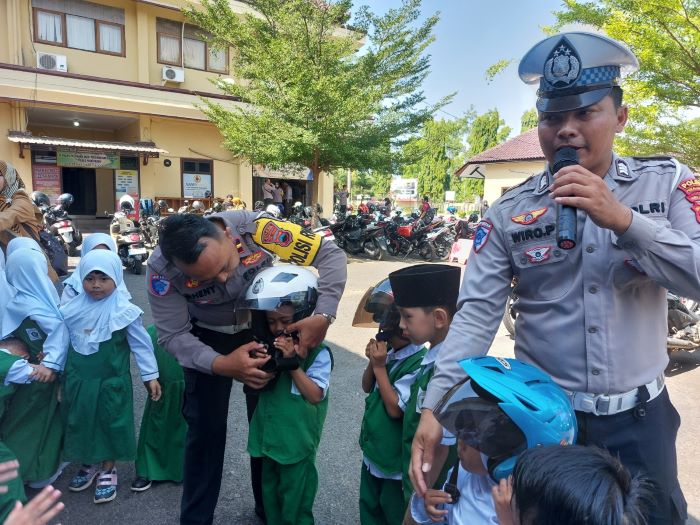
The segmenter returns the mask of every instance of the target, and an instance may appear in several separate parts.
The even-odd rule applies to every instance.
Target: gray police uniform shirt
[[[486,354],[498,329],[513,277],[518,277],[515,357],[545,370],[563,389],[604,395],[625,392],[651,381],[662,373],[668,362],[666,347],[667,327],[666,288],[684,297],[700,298],[700,187],[687,167],[681,165],[678,179],[676,164],[669,158],[614,158],[604,180],[618,201],[632,208],[632,221],[627,231],[618,238],[613,231],[598,227],[583,210],[577,210],[577,246],[568,252],[556,246],[556,205],[548,193],[553,180],[549,170],[506,192],[487,212],[466,269],[459,296],[458,310],[437,360],[436,372],[429,386],[423,407],[432,409],[448,389],[466,376],[458,360]]]
[[[283,232],[296,243],[294,235],[299,227],[288,222],[273,220],[266,214],[239,210],[213,214],[230,227],[242,261],[224,285],[216,281],[199,282],[188,277],[165,259],[158,246],[148,260],[147,277],[148,296],[154,322],[158,332],[158,342],[177,359],[181,366],[210,374],[213,360],[220,354],[191,334],[191,320],[196,319],[208,325],[225,326],[235,324],[235,301],[242,295],[257,273],[263,269],[272,265],[272,257],[267,249],[275,252],[275,239],[286,238],[278,233]],[[315,312],[336,315],[338,304],[344,289],[347,276],[347,260],[344,252],[333,243],[324,239],[306,263],[319,269],[319,294]],[[252,239],[257,227],[256,219],[269,222],[278,235],[270,237],[270,244],[264,244],[264,249]]]

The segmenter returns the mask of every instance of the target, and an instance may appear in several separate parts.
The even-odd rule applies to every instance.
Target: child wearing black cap
[[[460,283],[460,268],[441,264],[420,264],[392,272],[389,276],[395,303],[398,307],[401,318],[400,327],[407,338],[417,345],[423,342],[430,342],[430,349],[423,358],[420,369],[411,387],[410,396],[404,411],[402,439],[403,482],[404,504],[408,505],[413,489],[408,473],[410,464],[412,440],[420,419],[422,402],[429,382],[434,372],[434,365],[439,349],[447,334],[450,324],[455,313]],[[433,484],[441,486],[446,476],[447,468],[456,461],[455,438],[447,433],[443,437],[442,445],[435,457],[429,478]]]
[[[403,412],[410,395],[411,386],[417,375],[426,350],[421,344],[413,344],[403,334],[399,327],[400,318],[388,277],[368,290],[358,306],[352,326],[379,327],[379,333],[367,343],[366,354],[369,361],[362,378],[362,388],[367,394],[359,441],[363,454],[359,500],[361,525],[401,525],[404,514],[402,483],[402,428]]]

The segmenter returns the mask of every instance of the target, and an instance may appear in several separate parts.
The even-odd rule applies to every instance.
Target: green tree
[[[371,191],[374,196],[381,199],[389,195],[390,191],[392,177],[390,173],[384,172],[376,172],[372,174],[372,182]]]
[[[539,119],[538,118],[538,112],[534,107],[529,110],[525,111],[521,117],[521,128],[520,133],[523,133],[538,126]]]
[[[584,23],[603,30],[606,34],[627,44],[640,60],[640,71],[624,81],[625,98],[630,108],[630,121],[623,136],[618,137],[616,149],[622,153],[640,155],[665,153],[674,155],[684,162],[696,168],[700,168],[700,120],[687,118],[688,110],[700,107],[700,3],[696,0],[603,0],[596,2],[565,0],[564,10],[555,13],[557,20],[554,30],[571,23]]]
[[[315,176],[338,167],[390,172],[398,149],[449,97],[433,105],[426,104],[421,86],[431,67],[425,49],[433,40],[432,31],[439,17],[433,14],[420,23],[420,0],[404,0],[402,5],[380,17],[363,8],[357,13],[354,31],[345,30],[337,24],[347,21],[351,0],[247,0],[257,14],[241,14],[233,11],[228,0],[202,0],[201,6],[191,5],[184,10],[188,19],[211,34],[211,45],[218,48],[233,48],[230,67],[236,78],[234,82],[214,81],[225,93],[239,98],[246,103],[228,109],[213,100],[204,100],[203,111],[222,133],[225,146],[235,155],[272,167],[293,165],[309,167]],[[362,53],[357,53],[365,38],[368,43]]]
[[[353,171],[351,181],[351,191],[353,195],[361,195],[369,194],[371,188],[373,183],[372,177],[368,171]]]
[[[469,146],[468,153],[469,157],[473,156],[499,144],[506,140],[511,132],[511,128],[505,125],[505,121],[501,119],[497,109],[493,109],[475,118],[470,127],[467,139]]]

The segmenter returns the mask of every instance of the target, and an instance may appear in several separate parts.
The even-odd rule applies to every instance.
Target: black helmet
[[[477,213],[472,213],[469,215],[468,222],[477,222],[479,219],[479,217]]]
[[[164,209],[168,207],[167,202],[164,200],[162,199],[157,201],[157,204],[160,209]]]
[[[368,289],[358,305],[352,324],[352,326],[367,327],[371,327],[378,326],[379,330],[389,338],[393,335],[400,335],[399,325],[400,321],[400,315],[394,301],[394,296],[389,279],[386,278],[374,286]]]
[[[66,209],[70,207],[74,201],[74,197],[69,193],[63,193],[59,197],[58,196],[57,203],[62,205]]]
[[[37,191],[33,191],[31,194],[31,198],[35,205],[40,208],[43,206],[50,206],[50,199],[45,193]]]

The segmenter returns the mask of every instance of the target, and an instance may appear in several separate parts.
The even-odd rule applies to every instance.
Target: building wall
[[[545,160],[540,161],[512,162],[495,163],[485,164],[482,170],[485,176],[484,187],[484,198],[489,204],[493,204],[503,193],[505,189],[515,186],[523,182],[532,175],[542,172],[545,166]]]

